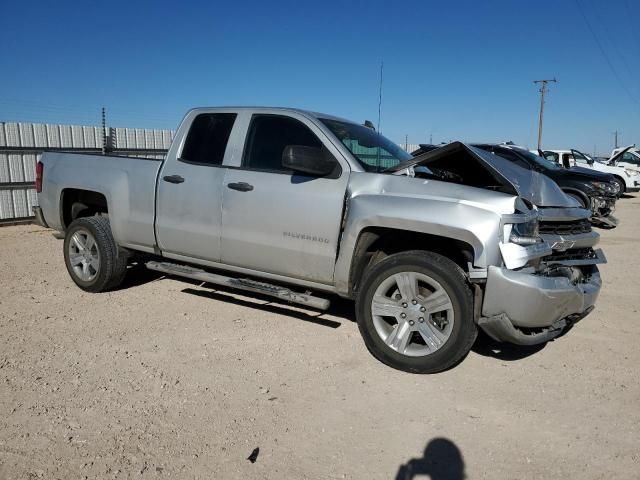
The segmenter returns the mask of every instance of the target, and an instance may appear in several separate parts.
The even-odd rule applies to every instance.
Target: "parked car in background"
[[[475,147],[499,156],[525,169],[541,173],[551,178],[568,195],[576,200],[581,207],[591,210],[592,214],[591,220],[594,225],[612,228],[616,226],[618,222],[613,214],[618,193],[618,186],[611,175],[603,174],[591,170],[581,169],[574,169],[568,170],[531,152],[524,148],[509,144],[474,144]],[[412,153],[415,155],[425,151],[432,150],[439,146],[421,144],[420,148]]]
[[[614,149],[611,154],[610,158],[606,160],[606,163],[610,165],[622,167],[640,174],[640,150],[634,144],[627,147]]]
[[[589,156],[575,149],[567,150],[544,150],[542,153],[546,159],[550,160],[567,169],[577,167],[595,172],[607,173],[613,175],[619,187],[619,196],[626,192],[634,192],[640,190],[640,175],[636,172],[621,166],[616,166],[598,162],[593,159]]]
[[[99,292],[118,287],[127,271],[127,263],[139,253],[153,256],[146,267],[161,272],[265,295],[319,309],[328,309],[331,294],[355,300],[356,319],[365,344],[375,357],[394,368],[416,373],[431,373],[452,367],[468,353],[480,327],[496,340],[529,345],[553,340],[592,311],[601,287],[597,265],[606,261],[601,251],[594,248],[600,238],[588,222],[591,214],[565,195],[552,180],[536,171],[522,169],[499,157],[457,142],[416,159],[371,128],[336,117],[297,109],[240,107],[194,109],[187,113],[164,160],[45,152],[37,166],[38,206],[33,209],[40,224],[65,232],[64,260],[71,279],[84,291]]]

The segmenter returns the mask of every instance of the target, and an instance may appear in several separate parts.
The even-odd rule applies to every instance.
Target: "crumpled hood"
[[[577,201],[566,195],[552,179],[545,175],[536,171],[523,168],[506,159],[501,157],[477,148],[465,145],[470,150],[483,161],[492,167],[514,187],[520,196],[528,200],[536,206],[549,207],[580,207]]]
[[[452,142],[444,146],[417,156],[396,166],[393,170],[398,171],[402,169],[419,165],[427,166],[436,161],[441,165],[448,155],[452,161],[477,161],[487,168],[501,183],[511,187],[515,193],[537,206],[544,207],[579,207],[578,202],[567,196],[552,179],[541,173],[523,168],[499,156],[460,142]],[[461,156],[462,150],[469,155]]]

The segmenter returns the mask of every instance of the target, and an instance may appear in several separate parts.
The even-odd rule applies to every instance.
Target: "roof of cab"
[[[311,117],[318,119],[328,119],[350,123],[358,123],[351,120],[333,115],[298,108],[286,107],[247,106],[212,106],[210,107],[196,107],[189,110],[189,112],[209,112],[217,110],[235,110],[239,112],[266,113],[279,113],[283,114],[290,113],[296,113]]]

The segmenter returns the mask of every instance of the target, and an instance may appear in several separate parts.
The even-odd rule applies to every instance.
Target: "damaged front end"
[[[503,263],[480,268],[469,265],[469,277],[476,286],[476,322],[487,334],[497,340],[526,345],[542,343],[557,337],[592,311],[601,287],[601,281],[597,265],[606,262],[603,252],[595,247],[599,240],[599,234],[593,231],[591,223],[592,211],[582,208],[576,200],[566,195],[554,181],[539,172],[525,169],[499,156],[460,142],[454,142],[421,154],[391,170],[396,174],[403,174],[420,178],[433,179],[516,195],[514,213],[503,215],[499,235],[499,251]]]
[[[577,208],[540,208],[529,212],[511,215],[505,218],[502,241],[500,247],[504,262],[502,267],[492,266],[488,268],[481,313],[478,324],[490,336],[496,340],[525,345],[531,345],[545,342],[557,337],[592,311],[601,287],[601,281],[597,265],[607,262],[602,251],[595,248],[600,236],[591,230],[590,211]],[[518,244],[518,235],[514,238],[513,232],[523,230],[517,225],[528,222],[537,224],[537,232],[528,239],[529,245]]]
[[[594,225],[606,228],[614,228],[618,225],[619,221],[613,214],[617,198],[616,194],[600,195],[595,195],[590,199],[591,203],[592,216],[591,220]]]

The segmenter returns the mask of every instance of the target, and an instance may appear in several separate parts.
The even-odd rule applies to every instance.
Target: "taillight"
[[[43,163],[39,161],[38,161],[36,165],[36,175],[35,184],[36,192],[39,193],[42,191],[43,168]]]

